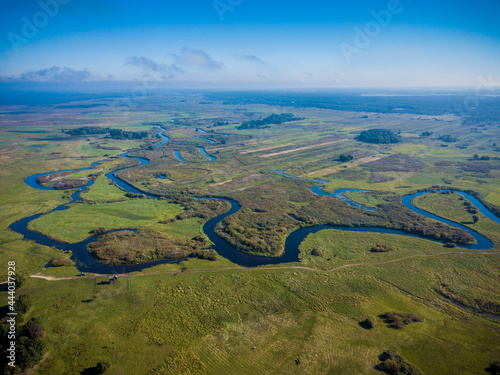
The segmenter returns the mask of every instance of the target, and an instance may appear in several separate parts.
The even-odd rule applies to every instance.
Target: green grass
[[[414,203],[418,206],[430,212],[439,212],[440,216],[453,219],[453,221],[466,224],[467,223],[473,223],[473,215],[467,211],[463,203],[469,201],[458,194],[451,194],[429,193],[414,199]],[[459,199],[463,198],[463,200]]]
[[[443,263],[449,269],[476,275],[486,282],[494,277],[478,269],[491,257],[474,263],[475,257],[449,256],[440,261],[408,261],[401,264],[359,268],[326,273],[296,270],[237,270],[214,273],[191,273],[123,278],[114,286],[101,285],[96,288],[94,280],[82,278],[53,282],[33,278],[25,291],[33,297],[34,307],[31,314],[40,317],[47,333],[46,340],[52,349],[47,362],[40,367],[38,374],[77,374],[106,358],[114,364],[109,374],[138,374],[168,367],[172,373],[188,373],[186,369],[203,368],[207,374],[259,373],[280,374],[313,373],[376,374],[372,367],[379,363],[376,357],[386,349],[393,349],[421,368],[425,373],[454,374],[480,374],[487,365],[495,360],[498,352],[500,334],[497,324],[457,309],[432,292],[436,272]],[[423,322],[410,325],[401,330],[390,329],[378,316],[389,310],[415,312],[423,318]],[[372,330],[363,329],[357,323],[368,316],[375,318],[377,326]],[[415,298],[411,294],[413,286],[421,290]],[[465,354],[457,357],[457,351]]]
[[[301,264],[323,269],[329,269],[345,265],[356,263],[375,263],[389,261],[408,256],[422,255],[434,252],[442,252],[444,249],[442,244],[426,240],[400,235],[363,232],[347,232],[339,230],[330,229],[326,229],[310,235],[302,242],[299,248]],[[392,252],[376,253],[369,251],[377,245],[385,245],[393,248]],[[321,256],[312,255],[313,250],[320,249],[322,254]]]
[[[484,216],[481,212],[477,214],[479,220],[477,223],[473,223],[473,214],[468,213],[463,203],[469,201],[458,194],[448,194],[430,193],[418,197],[413,200],[416,206],[425,210],[453,221],[458,222],[486,236],[493,241],[497,248],[500,244],[500,224],[493,221]]]
[[[354,201],[358,203],[360,203],[369,207],[376,207],[378,204],[387,203],[382,197],[374,196],[373,194],[362,192],[349,191],[344,193],[345,196]]]
[[[178,205],[172,204],[166,201],[160,201],[152,199],[135,199],[124,202],[93,204],[76,204],[66,211],[57,211],[34,221],[30,223],[30,228],[52,236],[61,240],[68,242],[78,242],[88,237],[93,229],[100,227],[104,227],[108,230],[112,229],[150,227],[159,221],[169,219],[182,212],[182,209]]]
[[[85,192],[81,195],[85,199],[98,202],[101,201],[111,201],[125,199],[125,192],[120,189],[115,185],[109,179],[104,176],[100,176],[88,189],[89,190]]]

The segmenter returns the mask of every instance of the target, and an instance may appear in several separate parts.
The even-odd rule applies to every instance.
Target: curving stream
[[[371,232],[396,234],[433,240],[424,237],[395,230],[370,227],[345,227],[321,225],[297,229],[288,236],[285,242],[285,249],[281,257],[266,257],[252,255],[239,251],[216,234],[215,226],[225,218],[237,212],[241,207],[237,202],[226,198],[198,197],[200,199],[215,199],[224,200],[230,204],[230,210],[206,222],[203,227],[203,231],[213,243],[218,254],[239,265],[250,267],[268,264],[277,264],[299,261],[299,245],[308,235],[326,229],[335,229],[354,232]],[[96,236],[91,236],[80,242],[72,244],[54,239],[44,234],[29,229],[28,225],[31,221],[55,211],[67,210],[70,204],[82,200],[79,195],[94,183],[92,179],[87,185],[81,187],[79,191],[72,194],[71,201],[57,207],[50,212],[36,214],[22,219],[10,225],[10,229],[23,235],[25,239],[33,241],[41,245],[52,246],[64,251],[72,251],[72,258],[79,271],[106,274],[127,273],[137,271],[164,263],[177,263],[185,259],[175,260],[163,259],[136,265],[128,265],[112,266],[103,264],[86,250],[86,245],[96,240]],[[414,207],[411,203],[414,197],[428,193],[422,192],[411,195],[403,196],[403,204],[410,209],[425,216],[468,231],[476,240],[476,244],[462,247],[470,249],[488,249],[494,246],[490,240],[476,232],[460,224],[445,219]],[[340,199],[359,209],[370,210],[377,210],[357,203],[345,197],[344,192],[349,191],[367,191],[354,189],[339,189],[330,194],[323,191],[322,185],[328,181],[322,180],[312,180],[319,184],[309,190],[314,193]],[[147,198],[158,199],[159,197],[144,193],[126,182],[116,177],[114,173],[137,166],[132,166],[110,172],[105,175],[125,191],[138,194],[144,194]],[[99,161],[91,164],[90,168],[84,168],[36,174],[25,179],[25,183],[34,188],[45,190],[56,190],[38,184],[36,180],[38,176],[59,172],[67,172],[83,170],[89,170],[103,161]],[[475,198],[466,193],[456,192],[465,196],[484,214],[496,222],[500,222],[497,217]],[[128,152],[119,156],[132,158],[144,165],[149,163],[148,159],[130,156]],[[157,134],[164,140],[153,147],[158,147],[168,142],[169,138],[163,134],[166,130],[158,126],[162,130]],[[304,180],[287,174],[282,171],[272,170],[286,177]],[[206,154],[209,158],[217,159]]]

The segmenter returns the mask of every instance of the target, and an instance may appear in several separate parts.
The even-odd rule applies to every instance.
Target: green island
[[[431,96],[413,96],[410,111],[389,111],[384,98],[346,99],[341,106],[317,95],[293,93],[293,103],[283,92],[257,94],[213,92],[196,95],[180,92],[166,92],[144,100],[125,116],[110,103],[121,96],[110,94],[108,103],[97,97],[48,103],[35,109],[6,104],[1,106],[0,253],[3,260],[16,263],[18,307],[18,359],[28,374],[373,374],[480,374],[500,360],[500,223],[485,215],[476,200],[492,215],[500,213],[500,151],[496,145],[500,118],[498,98],[487,101],[471,116],[443,114],[449,108]],[[404,205],[403,197],[421,192],[410,203],[439,219],[430,218]],[[23,233],[16,229],[18,221],[36,214]],[[481,235],[487,245],[479,249],[473,233]],[[245,259],[267,259],[268,264],[247,264]],[[0,268],[1,282],[8,279],[8,266]],[[298,243],[289,244],[296,233],[307,233]],[[2,284],[1,301],[7,301],[7,284]],[[0,335],[7,335],[7,322],[2,320]],[[233,250],[224,253],[216,237]],[[340,189],[352,189],[339,196],[328,196]],[[28,177],[48,173],[28,185]],[[457,227],[440,221],[440,217],[463,226]],[[390,108],[402,108],[396,96]],[[38,234],[51,243],[29,238]],[[296,245],[296,258],[289,255]]]

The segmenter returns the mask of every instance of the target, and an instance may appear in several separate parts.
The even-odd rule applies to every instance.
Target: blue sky
[[[342,87],[414,87],[477,86],[479,78],[492,76],[494,82],[500,82],[500,0],[485,0],[480,2],[437,0],[343,1],[207,0],[158,1],[103,0],[3,0],[0,5],[0,80],[7,83],[38,82],[150,81],[162,87],[266,88],[305,87],[333,88]]]

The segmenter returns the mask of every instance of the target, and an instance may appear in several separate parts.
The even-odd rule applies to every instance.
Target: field
[[[412,212],[401,204],[401,196],[420,190],[446,188],[473,192],[492,211],[500,211],[500,178],[498,122],[470,124],[458,115],[374,112],[309,106],[264,104],[250,97],[246,103],[220,98],[218,94],[194,96],[172,93],[152,98],[125,116],[104,104],[96,111],[93,98],[70,108],[3,106],[0,115],[0,253],[3,260],[16,262],[16,272],[33,276],[17,292],[30,297],[31,305],[22,323],[35,316],[44,329],[45,355],[31,374],[91,374],[102,360],[111,362],[110,374],[380,374],[378,356],[387,349],[394,349],[426,374],[479,374],[500,358],[500,225],[473,210],[458,194],[429,193],[413,200],[417,207],[462,224],[489,238],[495,247],[476,251],[460,247],[465,240],[463,232]],[[310,235],[299,245],[299,262],[244,268],[220,256],[215,260],[189,258],[173,264],[165,264],[118,276],[117,284],[107,284],[108,275],[89,274],[81,277],[75,266],[46,267],[51,260],[72,255],[50,247],[38,245],[8,228],[13,223],[32,214],[51,212],[29,223],[29,228],[70,243],[83,241],[97,228],[146,230],[197,251],[200,243],[210,244],[202,225],[228,209],[228,203],[199,197],[229,198],[241,204],[241,209],[220,222],[215,231],[241,252],[274,257],[282,255],[287,237],[295,230],[316,225],[361,226],[395,229],[410,233],[425,233],[426,239],[399,235],[326,229]],[[49,212],[69,200],[73,190],[40,190],[29,187],[23,180],[36,173],[88,167],[99,159],[103,162],[90,170],[67,173],[67,179],[97,177],[79,202],[70,204],[68,210]],[[130,131],[150,131],[144,140],[115,140],[100,134],[73,137],[60,130],[103,125]],[[126,152],[149,160],[149,164],[120,171],[116,176],[144,192],[164,198],[158,199],[131,196],[103,176],[110,171],[139,163],[118,156]],[[236,130],[238,124],[275,113],[292,113],[302,119],[261,129]],[[327,180],[323,187],[327,194],[341,187],[368,190],[345,193],[348,198],[377,210],[367,212],[334,198],[313,194],[309,189],[317,185],[312,179]],[[362,130],[388,128],[404,140],[396,144],[368,144],[355,139]],[[424,320],[397,330],[389,326],[382,314],[392,310],[418,314]],[[158,147],[157,126],[161,124],[171,141]],[[360,323],[368,317],[376,321],[374,329],[366,329]],[[438,137],[450,134],[459,141],[445,144]],[[200,153],[199,146],[218,159],[212,162]],[[446,247],[432,238],[457,243],[459,247]],[[269,170],[281,170],[300,179],[285,177]],[[466,310],[480,308],[497,318]],[[340,162],[339,155],[353,155],[352,161]],[[7,280],[7,266],[0,269],[1,280]],[[188,163],[181,163],[173,152],[178,151]],[[389,248],[386,252],[372,251],[377,245]],[[0,291],[1,301],[7,301],[6,289]],[[425,131],[434,131],[432,136],[420,136]],[[489,161],[474,157],[488,155]]]

